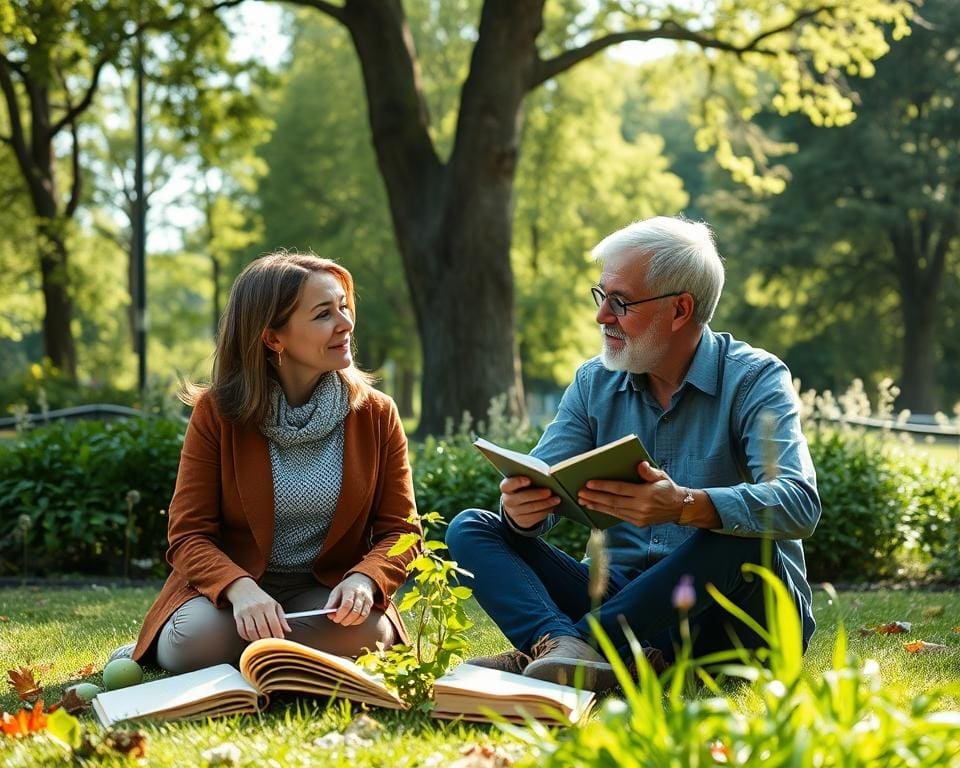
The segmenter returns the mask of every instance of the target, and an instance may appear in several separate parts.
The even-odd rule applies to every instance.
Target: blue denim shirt
[[[799,402],[788,368],[773,355],[705,328],[688,372],[665,411],[646,386],[646,376],[606,370],[598,357],[583,364],[563,396],[556,415],[531,453],[550,464],[635,432],[655,461],[678,485],[706,491],[722,520],[721,534],[773,538],[795,589],[804,599],[805,618],[811,622],[810,595],[801,540],[812,534],[821,512],[813,463],[800,425]],[[611,566],[631,578],[655,564],[691,535],[696,529],[671,523],[642,527],[623,522],[605,531]],[[558,521],[553,514],[541,525],[523,533],[538,536]]]

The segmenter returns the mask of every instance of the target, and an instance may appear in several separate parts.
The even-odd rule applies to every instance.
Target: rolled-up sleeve
[[[735,427],[739,432],[747,469],[753,480],[726,487],[704,488],[714,505],[722,522],[719,532],[735,535],[779,539],[801,539],[809,537],[816,527],[821,511],[814,467],[807,442],[801,430],[800,403],[785,364],[775,359],[763,366],[752,385],[739,394],[733,416]]]

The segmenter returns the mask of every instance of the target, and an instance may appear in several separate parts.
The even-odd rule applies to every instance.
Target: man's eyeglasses
[[[607,302],[611,312],[616,316],[621,317],[625,316],[629,307],[664,298],[681,295],[684,292],[673,292],[635,301],[628,302],[617,296],[611,296],[607,294],[598,286],[593,286],[591,290],[594,300],[598,308],[602,306],[605,301]]]

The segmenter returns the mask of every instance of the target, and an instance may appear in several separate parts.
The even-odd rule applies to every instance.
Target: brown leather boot
[[[531,651],[534,660],[529,663],[524,670],[524,676],[572,686],[579,682],[583,689],[598,691],[608,690],[616,684],[616,678],[612,667],[600,653],[579,637],[546,635],[535,643]],[[577,672],[578,668],[584,670],[578,676]]]
[[[469,658],[466,663],[476,666],[488,668],[520,675],[532,660],[530,656],[523,652],[517,649],[513,649],[496,655]]]

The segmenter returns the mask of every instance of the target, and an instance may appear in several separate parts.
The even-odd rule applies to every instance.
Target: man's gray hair
[[[682,217],[660,216],[633,223],[607,236],[592,251],[594,258],[600,262],[613,255],[649,256],[646,280],[648,290],[654,295],[676,292],[689,292],[695,299],[694,321],[706,325],[712,318],[724,284],[724,268],[715,246],[712,231],[706,223],[690,221]]]

